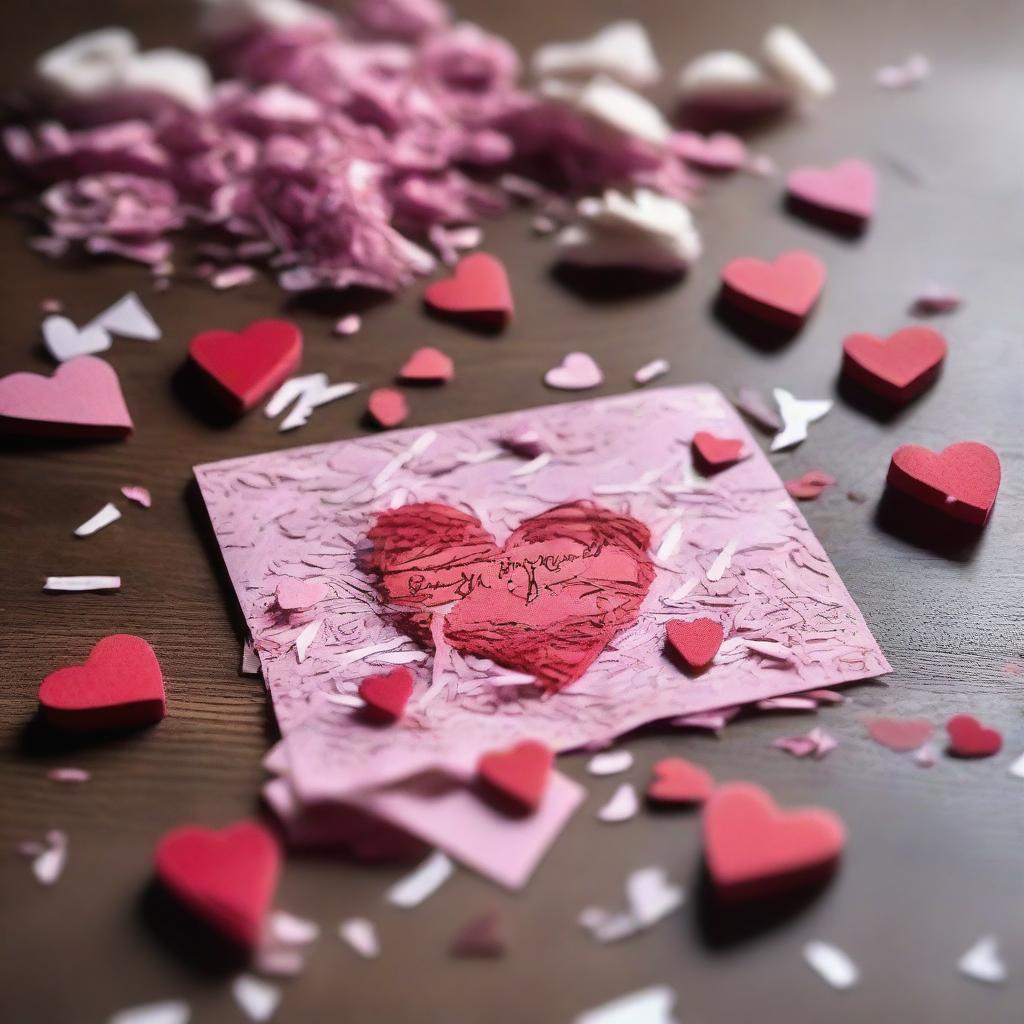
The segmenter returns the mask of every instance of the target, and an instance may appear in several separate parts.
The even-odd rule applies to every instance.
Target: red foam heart
[[[835,865],[845,845],[846,833],[842,821],[831,811],[821,808],[803,808],[791,811],[780,811],[768,792],[755,784],[739,782],[717,788],[705,804],[703,822],[705,853],[708,870],[720,896],[727,900],[739,900],[770,895],[819,880]]]
[[[937,454],[919,445],[903,445],[893,453],[887,477],[888,485],[952,516],[978,526],[984,525],[990,516],[1000,486],[1001,470],[999,458],[991,448],[979,442],[963,442],[951,445]]]
[[[444,621],[444,639],[461,653],[479,656],[536,677],[540,685],[554,691],[579,678],[619,631],[634,622],[655,574],[647,552],[651,534],[641,522],[587,501],[559,506],[521,523],[500,548],[474,517],[442,504],[424,503],[381,512],[369,534],[368,569],[376,572],[386,605],[410,610],[399,618],[399,626],[426,646],[432,646],[430,608],[455,602]]]
[[[80,356],[61,364],[51,377],[30,373],[16,373],[0,378],[0,433],[17,435],[103,439],[124,437],[132,431],[133,424],[124,400],[116,372],[107,362],[92,356]]]
[[[379,388],[371,392],[368,401],[368,411],[371,417],[383,428],[390,428],[401,424],[408,417],[409,411],[404,395],[399,391],[393,388]]]
[[[646,794],[649,799],[661,803],[702,803],[710,796],[714,788],[714,779],[704,768],[676,756],[659,760],[653,767],[653,777],[646,790]]]
[[[860,223],[866,222],[874,213],[877,195],[877,175],[872,165],[860,160],[852,159],[843,161],[829,169],[805,167],[795,169],[787,176],[787,191],[793,199],[822,211]]]
[[[825,472],[812,470],[805,473],[800,477],[785,482],[784,487],[791,496],[799,500],[812,500],[820,496],[823,491],[836,482],[835,478]]]
[[[140,726],[157,722],[166,715],[165,693],[161,669],[152,647],[142,638],[126,634],[114,634],[101,639],[92,649],[85,664],[62,668],[47,675],[40,685],[38,697],[42,713],[47,722],[61,730],[79,732]]]
[[[700,431],[693,436],[692,445],[699,459],[706,467],[715,468],[722,468],[735,463],[745,457],[744,452],[744,443],[741,439],[721,438],[707,431]]]
[[[919,748],[929,739],[933,731],[933,725],[926,720],[878,717],[868,720],[866,727],[871,738],[880,744],[898,752],[905,752]]]
[[[223,330],[214,330],[197,334],[189,344],[189,356],[192,362],[201,369],[213,386],[212,391],[232,413],[240,414],[255,406],[272,390],[281,384],[298,366],[302,353],[302,334],[298,327],[290,322],[278,320],[263,320],[252,323],[240,333]]]
[[[454,365],[451,358],[436,348],[424,347],[415,351],[401,368],[398,375],[401,380],[411,382],[440,383],[452,380],[454,376]]]
[[[783,253],[772,263],[750,258],[735,258],[722,269],[721,275],[726,297],[741,309],[776,324],[790,328],[799,326],[807,316],[817,300],[825,283],[826,269],[823,263],[811,253],[796,250]]]
[[[979,758],[992,756],[1002,748],[1002,736],[999,731],[984,726],[973,716],[966,714],[957,714],[947,722],[946,727],[949,738],[948,751],[955,756],[965,758]]]
[[[677,620],[670,620],[665,628],[668,641],[688,666],[694,669],[702,669],[711,663],[723,642],[724,630],[720,623],[707,618],[699,618],[691,621]]]
[[[478,762],[477,773],[481,780],[525,810],[532,811],[538,807],[549,783],[553,762],[553,751],[540,741],[527,740],[505,750],[495,751],[484,754]]]
[[[501,327],[511,320],[514,309],[512,294],[504,265],[495,257],[479,251],[461,259],[456,266],[452,278],[433,283],[425,290],[424,301],[436,311],[480,322],[486,326]]]
[[[747,154],[746,145],[738,136],[725,132],[718,132],[707,136],[691,131],[683,131],[672,136],[671,145],[673,152],[684,160],[708,170],[717,171],[735,171],[744,165]]]
[[[903,329],[884,339],[865,333],[852,334],[843,341],[843,374],[887,400],[898,403],[907,402],[925,390],[936,379],[947,352],[947,344],[942,335],[930,328],[917,326]]]
[[[393,721],[401,717],[413,691],[413,677],[408,668],[398,667],[388,674],[367,677],[359,685],[359,696],[366,702],[368,710],[385,719]]]
[[[278,584],[275,594],[277,604],[280,610],[289,612],[307,609],[318,603],[330,594],[329,588],[324,583],[293,578],[286,578]]]
[[[259,943],[276,888],[280,869],[281,853],[276,839],[265,827],[254,821],[241,821],[218,832],[199,826],[184,826],[170,832],[160,841],[155,854],[156,873],[161,882],[196,915],[238,944],[251,949]]]

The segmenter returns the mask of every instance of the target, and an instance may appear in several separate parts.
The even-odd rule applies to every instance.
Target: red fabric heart
[[[877,175],[872,165],[860,160],[852,159],[843,161],[829,169],[805,167],[795,169],[787,176],[787,191],[793,199],[821,210],[860,222],[868,221],[874,213],[877,194]]]
[[[393,721],[401,717],[413,691],[413,677],[408,668],[398,667],[388,674],[367,677],[360,683],[359,696],[366,702],[368,710],[388,720]]]
[[[693,435],[692,444],[700,462],[706,467],[715,468],[722,468],[735,463],[744,457],[744,444],[742,440],[725,438],[721,438],[709,432],[701,431]]]
[[[486,253],[479,252],[460,259],[451,278],[433,283],[425,290],[424,301],[436,311],[478,321],[487,326],[502,327],[510,321],[514,312],[513,300],[506,270],[498,259]]]
[[[152,647],[142,638],[126,634],[114,634],[104,638],[93,647],[85,664],[58,669],[45,677],[39,688],[38,697],[42,713],[47,722],[61,730],[79,732],[140,726],[157,722],[166,715],[165,693],[161,669]]]
[[[979,758],[992,756],[1002,748],[1002,736],[999,731],[984,726],[973,716],[966,714],[958,714],[948,721],[946,727],[949,738],[948,752],[955,756],[965,758]]]
[[[426,503],[381,512],[369,534],[372,547],[367,568],[377,574],[385,603],[410,610],[398,624],[425,646],[432,646],[430,608],[456,602],[443,621],[446,642],[463,654],[472,654],[532,675],[549,691],[562,688],[580,677],[619,631],[634,622],[655,574],[647,552],[651,534],[642,523],[587,501],[559,506],[523,522],[500,548],[476,518],[445,505]]]
[[[646,790],[646,794],[649,799],[661,803],[702,803],[710,796],[714,788],[714,779],[704,768],[676,756],[660,760],[653,767],[653,777]]]
[[[722,270],[721,275],[726,297],[740,308],[754,315],[785,327],[796,327],[801,324],[817,301],[826,279],[826,267],[815,255],[804,251],[797,250],[783,253],[772,263],[750,258],[738,258],[728,263]]]
[[[379,388],[371,392],[368,401],[368,411],[371,417],[383,428],[390,428],[401,424],[408,416],[409,411],[404,395],[399,391],[393,388]]]
[[[677,620],[669,621],[666,627],[666,635],[670,644],[689,667],[693,669],[702,669],[711,663],[723,642],[724,630],[720,623],[707,618],[699,618],[691,621]]]
[[[670,144],[673,152],[684,160],[708,170],[717,171],[734,171],[742,167],[746,160],[747,153],[746,146],[742,139],[730,133],[720,132],[705,136],[693,131],[685,131],[674,134]]]
[[[218,832],[198,826],[184,826],[170,832],[160,841],[155,854],[156,873],[161,882],[196,915],[238,944],[250,949],[258,944],[263,934],[265,919],[271,905],[279,877],[281,854],[277,841],[265,827],[254,821],[241,821]]]
[[[719,894],[726,901],[762,897],[803,885],[823,877],[839,858],[846,841],[845,826],[836,815],[824,808],[806,808],[781,812],[768,792],[753,783],[731,783],[716,789],[705,804],[703,822],[706,864]]]
[[[189,344],[189,357],[214,386],[213,391],[231,412],[240,414],[255,406],[272,390],[281,384],[298,366],[302,353],[302,334],[298,327],[290,322],[278,320],[263,320],[252,323],[240,333],[223,330],[213,330],[197,334]]]
[[[436,348],[424,347],[416,350],[402,366],[398,375],[401,380],[409,382],[438,383],[450,381],[454,376],[454,365],[451,358]]]
[[[1001,470],[999,458],[991,448],[978,442],[961,442],[948,447],[937,454],[919,445],[903,445],[893,453],[887,477],[888,485],[952,516],[978,526],[984,525],[990,516],[1000,486]]]
[[[898,403],[907,402],[925,390],[936,379],[947,352],[947,344],[942,335],[928,327],[910,327],[896,332],[886,340],[864,333],[850,335],[843,342],[843,374],[887,400]]]
[[[549,783],[553,762],[553,751],[539,741],[527,740],[505,750],[495,751],[484,754],[478,762],[477,773],[480,779],[523,810],[532,811],[538,807]]]
[[[932,724],[926,720],[879,717],[870,720],[865,724],[869,734],[874,741],[896,752],[905,752],[919,748],[931,737],[933,730]]]

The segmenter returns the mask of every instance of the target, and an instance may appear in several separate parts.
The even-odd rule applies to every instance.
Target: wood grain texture
[[[38,336],[40,300],[55,295],[80,322],[136,287],[165,332],[158,345],[117,340],[111,353],[138,429],[124,444],[8,447],[1,461],[0,721],[3,767],[0,857],[5,954],[0,959],[0,1017],[29,1024],[98,1022],[125,1005],[181,995],[193,1001],[196,1023],[239,1020],[223,977],[167,948],[147,897],[152,846],[164,830],[188,820],[221,823],[256,812],[261,758],[275,735],[259,681],[239,677],[237,616],[190,487],[190,466],[210,460],[358,435],[360,399],[322,408],[299,434],[281,436],[258,411],[228,429],[206,426],[171,384],[194,332],[280,314],[295,318],[307,335],[305,368],[381,386],[415,347],[433,343],[455,358],[457,379],[446,388],[409,392],[414,426],[558,401],[541,374],[573,348],[592,352],[607,372],[602,394],[629,390],[634,368],[661,355],[673,364],[665,383],[707,381],[724,388],[785,386],[803,398],[834,394],[844,334],[899,329],[914,291],[929,279],[957,286],[969,299],[963,311],[937,322],[951,346],[939,384],[893,419],[878,419],[843,399],[797,451],[773,459],[784,479],[820,467],[840,482],[805,511],[896,669],[888,683],[857,686],[847,704],[812,717],[770,714],[735,723],[722,738],[658,733],[630,741],[638,761],[629,778],[642,786],[654,761],[672,753],[704,763],[717,778],[761,781],[784,803],[824,802],[847,820],[852,838],[840,877],[801,913],[730,930],[704,912],[698,894],[699,836],[694,816],[644,814],[626,825],[600,825],[594,814],[621,779],[587,779],[580,758],[563,760],[592,794],[521,896],[509,896],[464,870],[420,910],[385,907],[382,891],[399,873],[317,858],[289,860],[278,904],[324,926],[305,976],[287,986],[279,1021],[506,1023],[567,1021],[583,1009],[655,981],[677,989],[681,1021],[1004,1021],[1020,1016],[1024,933],[1019,901],[1024,785],[1005,769],[1024,747],[1021,585],[1022,516],[1020,134],[1020,2],[831,4],[776,0],[754,7],[739,1],[565,0],[560,6],[463,0],[458,12],[510,37],[525,54],[545,39],[578,37],[627,12],[647,22],[669,73],[706,48],[753,48],[766,25],[784,18],[806,32],[837,71],[840,93],[817,112],[781,123],[752,140],[784,168],[862,155],[881,170],[880,212],[862,240],[840,240],[783,212],[779,180],[741,177],[711,185],[696,212],[707,253],[682,285],[625,300],[583,298],[550,277],[550,244],[532,237],[522,212],[486,227],[486,247],[507,261],[517,298],[517,322],[496,341],[423,317],[417,287],[368,311],[364,331],[349,341],[330,337],[329,324],[344,310],[289,302],[268,282],[222,295],[186,282],[156,295],[140,270],[120,264],[58,267],[27,251],[25,225],[0,219],[0,372],[48,367]],[[32,725],[37,683],[55,666],[81,660],[99,636],[132,631],[150,639],[164,667],[171,715],[152,732],[112,742],[57,745]],[[989,442],[1003,457],[1004,483],[991,523],[975,546],[930,545],[915,520],[896,519],[879,502],[891,450],[906,441],[936,447],[967,438]],[[769,256],[796,245],[814,249],[830,268],[824,297],[806,329],[787,346],[767,352],[743,342],[713,312],[719,266],[736,255]],[[191,4],[56,0],[46,5],[8,0],[0,17],[0,74],[6,86],[20,81],[32,55],[79,30],[128,23],[148,45],[193,43]],[[1005,730],[1005,753],[982,763],[947,760],[926,771],[868,741],[861,723],[871,712],[945,718],[965,709]],[[628,870],[658,863],[692,888],[684,913],[625,945],[598,947],[575,923],[583,905],[617,903]],[[498,963],[452,962],[445,953],[450,935],[465,919],[493,906],[506,917],[513,951]],[[70,866],[54,890],[38,888],[12,846],[52,826],[70,832]],[[800,961],[801,944],[814,937],[837,943],[861,965],[862,986],[842,996],[830,991]],[[1012,982],[1000,991],[958,977],[956,958],[984,932],[1000,935]],[[922,48],[934,62],[935,76],[914,93],[888,94],[873,85],[874,68]],[[151,488],[154,508],[125,507],[123,520],[85,541],[71,531],[130,482]],[[773,738],[819,724],[837,734],[841,747],[822,763],[799,762],[769,747]],[[125,586],[116,596],[42,594],[45,575],[120,572]],[[334,938],[337,921],[358,914],[378,922],[385,955],[362,963]],[[47,781],[46,770],[67,763],[90,769],[94,781],[73,789]]]

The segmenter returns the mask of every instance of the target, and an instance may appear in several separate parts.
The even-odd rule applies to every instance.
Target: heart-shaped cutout
[[[110,335],[102,326],[88,325],[80,330],[74,322],[64,315],[50,315],[43,320],[42,331],[45,345],[51,356],[58,362],[62,363],[78,356],[95,354],[110,349],[112,342]]]
[[[275,591],[277,605],[280,610],[286,612],[305,610],[317,604],[329,596],[330,591],[327,585],[316,581],[310,581],[293,578],[286,578],[279,583]]]
[[[914,719],[903,719],[887,717],[875,717],[866,723],[867,731],[874,741],[896,752],[906,752],[920,748],[931,736],[934,730],[932,725],[928,720]]]
[[[666,636],[672,647],[691,669],[698,670],[706,668],[712,661],[720,648],[724,638],[724,630],[720,623],[708,618],[699,618],[692,620],[670,620],[666,626]]]
[[[961,442],[950,446],[937,454],[919,445],[903,445],[893,453],[887,477],[889,486],[947,514],[976,526],[982,526],[987,522],[995,502],[1001,480],[1001,466],[997,454],[986,445],[976,442]]]
[[[941,334],[929,328],[916,326],[903,329],[884,339],[865,333],[852,334],[843,341],[843,374],[885,399],[895,403],[905,403],[923,392],[937,377],[947,352],[947,343]]]
[[[742,138],[727,132],[718,132],[707,136],[691,131],[683,131],[675,134],[671,141],[671,147],[674,153],[687,162],[708,170],[719,172],[729,172],[737,170],[743,166],[747,157],[747,150]]]
[[[387,429],[400,425],[408,417],[409,411],[405,396],[395,388],[380,388],[372,391],[368,399],[368,412],[372,419],[380,426]]]
[[[223,330],[207,331],[194,336],[189,345],[189,358],[203,373],[213,392],[229,411],[239,415],[252,408],[281,383],[298,367],[302,354],[302,333],[296,325],[283,320],[262,320],[251,324],[239,333]]]
[[[533,811],[537,809],[545,793],[550,780],[554,755],[550,748],[538,741],[528,740],[519,743],[508,749],[489,752],[483,755],[478,762],[477,773],[480,779],[502,796],[511,800],[516,807],[525,811]]]
[[[500,547],[474,516],[437,503],[416,504],[380,512],[369,534],[368,570],[376,573],[386,606],[409,611],[399,616],[398,625],[426,647],[432,646],[432,608],[454,603],[443,621],[444,637],[458,652],[490,659],[509,668],[532,675],[545,689],[558,690],[580,677],[619,631],[634,623],[655,574],[647,552],[651,534],[642,523],[587,501],[562,505],[524,521]]]
[[[970,714],[957,714],[947,722],[946,728],[949,739],[948,750],[950,754],[963,758],[981,758],[991,756],[999,752],[1002,746],[1002,736],[999,731],[985,726]]]
[[[142,638],[126,634],[114,634],[104,638],[93,647],[85,664],[61,668],[49,674],[41,683],[38,694],[41,712],[48,723],[64,731],[82,732],[135,727],[155,723],[166,715],[165,693],[161,668],[152,647]]]
[[[787,190],[790,198],[798,204],[805,204],[817,211],[833,215],[843,221],[851,221],[850,226],[861,225],[872,217],[877,199],[877,174],[871,165],[861,160],[852,159],[843,161],[828,169],[805,167],[795,169],[787,176]]]
[[[478,252],[462,258],[454,268],[454,277],[431,284],[424,293],[424,301],[435,311],[478,323],[485,327],[498,328],[505,326],[513,316],[514,304],[507,274],[503,264],[496,258],[486,253]]]
[[[279,876],[281,855],[278,843],[272,834],[257,822],[243,820],[218,832],[198,826],[186,826],[173,830],[160,841],[155,854],[156,873],[161,882],[197,916],[242,947],[252,949],[260,942]]]
[[[799,250],[782,253],[773,263],[751,258],[738,258],[726,264],[721,273],[725,297],[740,309],[784,328],[795,328],[802,324],[818,299],[826,279],[826,267],[814,254]]]
[[[829,487],[835,484],[836,480],[831,475],[819,470],[813,470],[805,473],[799,477],[785,482],[784,486],[786,490],[793,498],[804,501],[816,499]]]
[[[779,809],[768,792],[755,784],[740,782],[725,785],[715,790],[706,803],[702,814],[706,863],[717,892],[727,902],[770,896],[815,882],[826,876],[838,860],[845,845],[846,831],[842,821],[831,811],[821,808],[807,808],[785,811]]]
[[[416,350],[402,366],[398,375],[400,380],[407,382],[426,383],[442,383],[454,379],[454,365],[452,359],[444,353],[434,347],[424,347]]]
[[[403,714],[413,691],[413,676],[408,668],[398,667],[388,674],[371,676],[362,680],[359,687],[359,695],[366,703],[367,711],[374,717],[390,722],[398,720]]]
[[[653,801],[665,804],[692,804],[704,802],[711,794],[714,788],[714,780],[709,772],[697,765],[678,757],[669,757],[658,761],[653,768],[653,777],[646,790],[646,796]]]
[[[550,387],[565,390],[585,390],[599,386],[604,380],[603,372],[590,355],[580,352],[572,352],[565,357],[560,365],[548,370],[544,377],[544,382]]]
[[[734,464],[745,457],[743,440],[719,437],[707,431],[700,431],[693,436],[692,443],[694,451],[698,458],[698,462],[706,469],[720,469]]]

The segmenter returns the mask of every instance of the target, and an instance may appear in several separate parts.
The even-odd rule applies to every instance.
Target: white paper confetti
[[[108,503],[94,515],[74,530],[74,535],[78,537],[88,537],[121,518],[121,513],[114,504]]]
[[[553,455],[549,452],[544,452],[528,462],[518,467],[511,472],[510,476],[514,478],[521,478],[534,475],[547,466],[551,462]]]
[[[612,797],[598,812],[598,819],[607,823],[618,823],[626,821],[634,817],[639,809],[639,801],[635,787],[628,783],[623,783],[616,790]]]
[[[232,995],[243,1012],[251,1021],[264,1022],[272,1018],[280,1002],[282,993],[280,987],[248,974],[241,974],[234,979],[231,986]]]
[[[443,852],[437,851],[429,857],[413,872],[397,882],[387,891],[386,898],[390,904],[403,908],[411,908],[416,907],[436,891],[454,872],[454,864]]]
[[[351,336],[357,333],[361,329],[362,323],[361,317],[357,314],[348,314],[338,319],[333,328],[333,332],[336,336],[345,337]]]
[[[113,334],[138,340],[157,341],[161,338],[161,330],[136,294],[130,291],[87,324],[85,330],[97,325]]]
[[[95,325],[79,329],[75,323],[64,315],[50,315],[44,319],[41,328],[45,347],[56,362],[63,362],[82,355],[94,355],[111,348],[112,340],[108,332],[101,327]]]
[[[578,78],[600,73],[606,74],[632,88],[643,89],[652,86],[660,78],[661,70],[648,35],[642,24],[633,20],[622,20],[610,24],[588,39],[565,43],[546,43],[534,53],[532,60],[533,71],[537,78]]]
[[[981,938],[969,949],[964,954],[958,962],[960,972],[975,980],[990,984],[1001,984],[1006,980],[1007,972],[999,954],[998,941],[995,936],[989,935]]]
[[[825,980],[827,984],[836,989],[845,990],[856,984],[859,978],[859,971],[856,965],[847,954],[837,947],[825,942],[813,941],[806,944],[803,951],[804,958],[808,965]]]
[[[243,642],[241,657],[240,670],[240,674],[248,676],[257,676],[261,674],[261,662],[252,644],[251,640],[247,639]]]
[[[679,908],[685,900],[685,889],[669,881],[663,868],[649,867],[633,871],[626,881],[627,911],[611,911],[596,907],[587,907],[579,916],[579,922],[598,941],[607,943],[621,940],[657,923]]]
[[[397,471],[426,451],[436,440],[438,435],[435,431],[429,430],[421,434],[416,439],[408,448],[391,459],[378,473],[372,481],[372,486],[378,490]]]
[[[327,385],[328,379],[326,373],[315,373],[290,378],[280,385],[268,401],[264,409],[264,413],[267,418],[275,418],[310,388],[319,388]]]
[[[81,784],[87,782],[91,779],[91,775],[89,771],[75,767],[58,767],[50,770],[47,774],[48,779],[55,782],[65,784]]]
[[[108,1024],[188,1024],[191,1017],[191,1009],[189,1004],[182,1000],[166,1000],[127,1008],[114,1014],[108,1019]]]
[[[676,1024],[672,1011],[676,1000],[675,992],[667,986],[657,985],[633,992],[578,1015],[574,1020],[574,1024]]]
[[[1012,776],[1019,779],[1024,779],[1024,752],[1009,766],[1008,773]]]
[[[64,592],[76,592],[118,590],[121,586],[121,578],[117,576],[52,576],[46,578],[43,589],[47,591]]]
[[[268,925],[270,934],[275,941],[286,945],[297,946],[307,945],[315,941],[318,937],[320,932],[319,925],[314,921],[306,919],[282,910],[276,910],[270,915]]]
[[[682,519],[677,519],[665,532],[655,554],[655,559],[661,563],[672,558],[678,548],[683,533],[683,523]]]
[[[304,662],[309,648],[316,637],[322,624],[322,620],[317,619],[308,624],[297,637],[295,641],[295,648],[297,660],[300,664]]]
[[[152,504],[152,500],[151,495],[148,489],[140,485],[125,485],[120,489],[123,496],[130,501],[144,508],[150,508]]]
[[[42,842],[35,841],[23,844],[19,849],[22,854],[32,858],[32,870],[36,879],[41,885],[48,886],[52,885],[59,879],[66,865],[68,848],[68,837],[63,831],[55,829],[48,831]]]
[[[835,91],[835,80],[831,72],[803,38],[794,29],[779,24],[767,32],[762,43],[762,53],[766,62],[775,72],[800,94],[811,99],[824,99]]]
[[[738,545],[738,538],[732,538],[726,544],[706,572],[706,577],[709,581],[718,582],[729,568]]]
[[[670,364],[664,358],[658,358],[645,364],[635,371],[633,377],[636,384],[643,385],[669,372],[670,368]]]
[[[364,958],[372,959],[380,956],[380,946],[376,928],[372,922],[364,918],[352,918],[341,922],[339,926],[339,936],[345,942],[357,953]]]
[[[773,439],[770,447],[771,451],[779,451],[796,445],[807,439],[808,434],[807,429],[808,425],[820,419],[830,411],[833,405],[832,400],[797,400],[787,389],[775,388],[773,392],[784,425],[782,430]]]
[[[591,775],[602,776],[617,774],[628,770],[634,765],[634,758],[631,752],[627,750],[611,751],[595,755],[587,764],[587,770]]]

